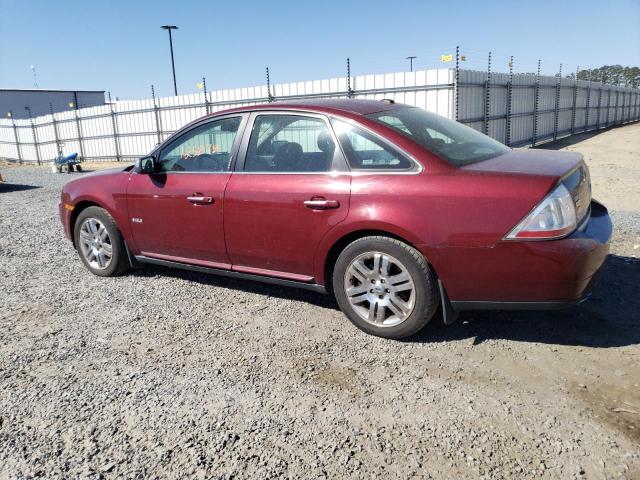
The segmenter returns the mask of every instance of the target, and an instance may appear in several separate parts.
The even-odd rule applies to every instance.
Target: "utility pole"
[[[413,72],[413,60],[417,58],[417,56],[409,56],[405,58],[410,61],[410,72]]]
[[[171,58],[172,70],[173,74],[174,92],[175,96],[178,95],[175,69],[174,56],[172,38],[172,30],[176,30],[179,28],[174,25],[164,25],[160,28],[167,30],[169,35],[170,48]]]

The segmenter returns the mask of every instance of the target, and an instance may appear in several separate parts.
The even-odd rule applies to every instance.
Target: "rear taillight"
[[[564,237],[573,232],[577,225],[575,204],[571,194],[563,184],[559,184],[552,192],[505,237],[505,239],[512,240],[532,240],[555,239]]]

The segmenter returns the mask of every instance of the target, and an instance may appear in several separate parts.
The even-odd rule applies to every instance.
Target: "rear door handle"
[[[207,196],[188,196],[187,199],[190,202],[194,204],[209,204],[213,203],[213,197]]]
[[[314,209],[320,210],[329,209],[334,209],[339,207],[340,205],[339,201],[335,200],[319,199],[308,200],[304,201],[304,205],[309,208]]]

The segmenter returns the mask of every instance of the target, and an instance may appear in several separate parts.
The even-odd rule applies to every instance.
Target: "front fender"
[[[88,176],[68,183],[62,190],[60,208],[60,216],[68,238],[73,241],[73,223],[84,206],[96,205],[104,209],[112,216],[127,243],[131,237],[131,232],[129,227],[126,197],[126,188],[129,176],[128,172],[119,172],[110,175]]]

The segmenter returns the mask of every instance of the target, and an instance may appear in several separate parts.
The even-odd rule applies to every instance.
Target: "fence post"
[[[585,118],[585,127],[583,131],[587,132],[589,128],[590,110],[591,85],[592,71],[591,69],[589,72],[589,77],[587,89],[586,109]]]
[[[505,129],[505,143],[507,146],[511,146],[511,125],[512,107],[513,85],[513,56],[510,56],[509,67],[509,79],[507,85],[507,109]]]
[[[156,127],[157,140],[157,144],[160,144],[162,140],[161,137],[161,130],[159,114],[159,108],[156,102],[155,91],[154,87],[155,86],[151,85],[152,99],[153,103],[154,115]]]
[[[54,135],[56,146],[57,156],[61,157],[63,153],[62,148],[60,144],[58,131],[57,126],[57,122],[55,118],[52,106],[52,103],[49,103],[50,113],[50,114],[52,118],[52,122],[54,131]]]
[[[623,119],[624,109],[623,111],[624,103],[624,93],[619,91],[618,94],[618,108],[619,114],[618,112],[616,118],[616,122],[617,124],[621,124],[623,123]]]
[[[611,88],[607,88],[607,98],[606,111],[605,124],[605,128],[609,126],[610,115],[611,101]]]
[[[458,121],[459,117],[459,90],[460,92],[459,83],[459,46],[456,46],[455,63],[455,83],[454,87],[455,109],[455,120]]]
[[[206,85],[206,79],[203,75],[202,80],[203,88],[205,103],[205,110],[206,114],[209,114],[210,113],[208,97]]]
[[[351,86],[351,74],[350,63],[350,59],[351,58],[347,57],[347,97],[349,98],[353,98],[354,94],[354,92]]]
[[[490,100],[491,78],[491,50],[488,55],[487,75],[485,85],[485,97],[484,120],[484,131],[485,135],[489,135],[489,127],[490,105]]]
[[[41,163],[40,155],[39,151],[39,147],[37,139],[36,131],[31,112],[31,107],[27,106],[26,105],[25,109],[28,113],[31,128],[34,147],[36,156],[37,164],[38,165],[42,164]]]
[[[578,70],[577,68],[576,72],[575,85],[574,84],[573,97],[572,113],[571,126],[571,135],[574,135],[575,131],[575,122],[576,118],[577,102],[578,80],[577,76]]]
[[[560,64],[557,83],[556,86],[555,110],[554,115],[554,129],[553,138],[554,142],[557,138],[559,119],[559,114],[560,96],[562,76],[562,64]]]
[[[598,96],[597,113],[596,130],[600,130],[601,107],[602,93],[602,84],[601,84],[598,90]]]
[[[270,103],[274,101],[274,98],[271,93],[269,67],[266,67],[266,72],[267,90],[267,94],[268,102]]]
[[[538,115],[539,101],[540,81],[540,77],[541,61],[539,58],[537,65],[537,70],[535,82],[534,112],[533,115],[533,129],[532,146],[535,146],[537,138],[538,128]]]
[[[23,164],[23,162],[21,152],[19,139],[17,131],[17,126],[14,119],[12,110],[9,113],[12,120],[12,124],[13,128],[14,136],[19,164]]]
[[[74,111],[76,127],[78,139],[80,154],[81,159],[84,160],[85,155],[84,154],[84,150],[82,136],[80,121],[78,114],[78,107],[77,92],[74,92]]]
[[[626,97],[626,93],[624,90],[622,93],[622,103],[621,116],[620,123],[623,124],[625,123],[625,111]]]
[[[121,161],[121,157],[120,152],[118,137],[117,121],[116,114],[114,110],[110,92],[108,92],[108,97],[110,108],[110,113],[113,133],[113,137],[116,155],[116,161],[119,162]]]

